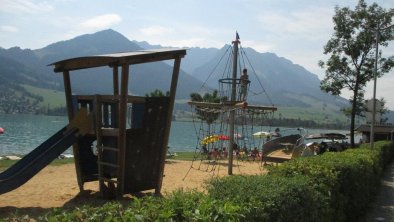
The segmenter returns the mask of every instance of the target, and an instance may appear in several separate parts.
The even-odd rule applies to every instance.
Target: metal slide
[[[76,121],[63,128],[32,151],[5,171],[0,174],[0,194],[5,193],[17,188],[25,183],[42,169],[49,164],[73,144],[83,135],[85,134],[84,129],[84,125],[92,123],[86,117],[86,110],[77,114]],[[87,121],[82,120],[82,127],[78,127],[79,122],[84,115]]]

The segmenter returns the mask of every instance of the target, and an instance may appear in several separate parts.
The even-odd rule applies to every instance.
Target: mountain
[[[0,58],[4,58],[0,64],[0,77],[5,78],[9,82],[26,84],[42,88],[55,89],[63,89],[62,75],[53,73],[53,67],[47,65],[60,60],[82,56],[141,50],[142,49],[160,48],[162,46],[153,46],[146,42],[131,41],[121,34],[111,29],[89,34],[82,35],[69,40],[57,42],[36,50],[15,48],[6,49],[0,48]],[[272,53],[260,53],[250,48],[246,48],[242,50],[247,57],[242,59],[244,63],[239,68],[248,68],[251,82],[251,93],[249,97],[251,103],[263,104],[268,105],[272,103],[279,106],[312,107],[324,110],[337,111],[348,104],[347,100],[340,97],[334,97],[320,91],[319,86],[319,80],[316,75],[309,72],[302,67]],[[220,49],[212,48],[188,48],[186,57],[182,60],[180,77],[178,83],[177,99],[188,99],[191,92],[199,92],[204,83],[208,89],[218,88],[218,79],[225,77],[228,58],[223,56],[229,51],[229,46],[227,45]],[[160,62],[145,64],[135,65],[130,69],[130,93],[137,95],[144,95],[156,89],[169,90],[172,63]],[[112,91],[112,75],[112,70],[107,68],[98,68],[91,70],[74,71],[71,76],[74,93],[82,94],[89,93],[108,93]],[[225,62],[219,65],[219,61]]]
[[[45,88],[59,88],[60,82],[54,77],[53,73],[49,73],[50,69],[40,61],[40,60],[35,54],[33,50],[27,49],[22,49],[18,47],[14,47],[7,50],[5,49],[0,49],[0,55],[1,59],[0,70],[2,76],[7,77],[5,81],[10,82],[10,83],[15,82],[19,84],[27,84]]]
[[[250,48],[241,48],[241,63],[239,69],[247,68],[251,82],[250,87],[251,91],[248,99],[250,103],[265,104],[274,104],[278,106],[309,107],[324,110],[339,111],[341,108],[349,105],[348,101],[340,97],[335,97],[321,91],[319,86],[321,82],[316,75],[311,73],[301,66],[294,64],[289,60],[278,56],[273,53],[260,53]],[[209,88],[218,88],[219,79],[228,78],[232,75],[229,71],[229,62],[232,58],[230,45],[227,45],[220,49],[210,49],[192,48],[188,51],[188,55],[185,59],[182,68],[189,71],[193,76],[206,84]]]
[[[193,76],[203,82],[207,79],[205,78],[207,73],[195,73],[196,69],[205,65],[214,59],[217,54],[220,50],[215,48],[205,48],[193,47],[187,51],[187,55],[184,60],[183,58],[182,65],[182,69],[189,73],[193,74]]]
[[[117,52],[123,52],[140,50],[144,49],[130,41],[125,37],[119,33],[113,30],[105,30],[95,33],[82,35],[69,40],[54,43],[43,48],[42,49],[34,50],[35,54],[48,64],[57,61],[69,58],[90,55],[107,54]]]
[[[33,85],[46,88],[53,86],[62,87],[62,76],[53,72],[53,67],[47,65],[54,62],[70,58],[83,56],[142,50],[142,48],[119,33],[113,30],[105,30],[92,34],[83,35],[72,39],[51,44],[43,48],[35,50],[23,50],[19,48],[1,49],[0,56],[3,56],[14,62],[19,63],[30,70],[30,76],[40,78],[41,83],[30,83]],[[169,89],[170,83],[170,77],[172,73],[172,67],[164,62],[156,62],[154,63],[136,65],[131,69],[130,82],[130,93],[137,95],[144,95],[157,89],[165,91]],[[97,68],[93,71],[89,70],[78,71],[71,75],[74,93],[78,93],[82,94],[89,93],[107,93],[112,92],[112,84],[108,84],[112,79],[112,69],[104,68]],[[202,83],[198,80],[185,72],[181,71],[178,84],[177,98],[187,98],[191,90],[195,92]]]

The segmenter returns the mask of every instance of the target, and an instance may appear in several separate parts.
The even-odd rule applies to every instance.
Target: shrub
[[[351,149],[338,153],[326,153],[320,156],[303,158],[291,161],[271,170],[270,174],[278,176],[287,177],[297,175],[304,175],[311,179],[312,185],[324,195],[324,190],[329,189],[329,193],[324,197],[329,198],[332,218],[336,221],[354,221],[361,217],[367,208],[370,201],[376,193],[380,183],[380,179],[382,172],[383,161],[388,163],[389,159],[393,159],[392,150],[392,144],[384,143],[377,143],[374,150],[363,147],[359,149]],[[383,158],[381,153],[386,153]]]
[[[257,176],[234,176],[211,180],[206,186],[208,194],[193,191],[185,192],[178,190],[163,198],[158,198],[150,196],[139,199],[135,198],[127,207],[115,202],[108,203],[100,207],[83,206],[67,212],[57,209],[39,219],[47,221],[356,221],[360,219],[367,208],[370,201],[378,190],[383,169],[394,157],[394,144],[386,142],[377,142],[373,151],[366,146],[356,149],[351,149],[338,153],[326,153],[320,156],[301,158],[294,159],[277,167],[272,167],[267,175]]]
[[[309,178],[302,176],[295,176],[288,178],[273,176],[234,176],[221,179],[216,179],[209,182],[208,189],[209,196],[213,199],[230,201],[243,208],[243,214],[245,221],[320,221],[321,217],[327,214],[326,210],[328,206],[322,195],[312,187]]]

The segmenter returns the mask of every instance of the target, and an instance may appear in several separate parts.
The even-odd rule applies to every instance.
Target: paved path
[[[384,175],[381,189],[376,199],[375,203],[373,203],[371,211],[367,213],[365,220],[367,222],[371,221],[375,221],[394,222],[394,160],[387,168]]]

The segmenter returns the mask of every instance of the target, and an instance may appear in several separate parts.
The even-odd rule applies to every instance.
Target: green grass
[[[62,107],[66,105],[65,99],[64,92],[60,91],[47,89],[39,88],[27,85],[22,85],[28,92],[42,96],[44,99],[44,101],[40,104],[43,106],[47,107],[49,106],[51,108]]]
[[[317,105],[314,107],[309,107],[305,108],[297,107],[278,107],[278,111],[275,113],[274,118],[300,119],[303,120],[312,120],[318,123],[348,123],[349,119],[340,111],[334,111],[333,107],[328,107],[324,108]],[[42,96],[45,100],[39,105],[52,108],[61,107],[65,106],[65,99],[64,92],[60,91],[39,88],[27,85],[22,85],[26,90],[34,94]],[[189,111],[184,111],[182,115],[178,114],[179,116],[177,120],[191,121],[190,115]],[[188,101],[185,99],[181,100],[177,100],[176,103],[185,103]]]
[[[17,160],[0,160],[0,172],[1,172],[5,170],[17,162],[19,161]],[[74,159],[72,158],[69,158],[65,159],[56,159],[53,161],[52,161],[50,165],[57,166],[72,163],[74,162]]]
[[[169,159],[182,160],[191,161],[193,160],[196,154],[194,153],[195,152],[171,152],[175,154],[176,153],[176,156],[168,157],[166,158]],[[195,157],[198,159],[200,158],[199,154],[197,154],[199,156]]]
[[[281,118],[279,117],[291,119],[312,120],[313,120],[319,123],[329,123],[344,122],[348,122],[349,120],[342,112],[326,111],[321,108],[311,108],[291,107],[278,107],[278,111],[275,114],[275,118]]]
[[[192,161],[194,158],[194,152],[172,152],[177,154],[176,155],[176,156],[166,158],[169,159],[181,160]],[[11,166],[17,162],[19,160],[0,160],[0,172],[3,171]],[[56,159],[53,161],[52,161],[50,165],[56,166],[65,164],[74,163],[74,159],[72,158],[68,158],[64,159]]]
[[[0,171],[2,171],[9,167],[18,161],[14,160],[0,160]]]

